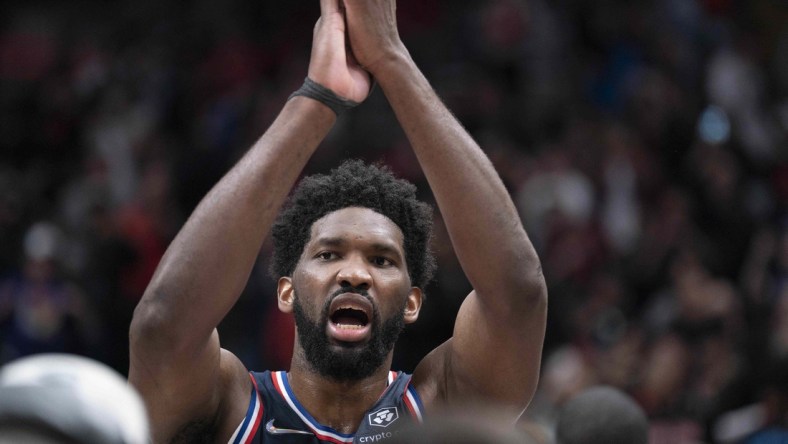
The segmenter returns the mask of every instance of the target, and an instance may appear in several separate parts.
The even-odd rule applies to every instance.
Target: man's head
[[[648,422],[645,414],[640,406],[629,396],[617,389],[605,386],[598,386],[586,390],[575,396],[565,403],[560,411],[556,431],[557,444],[587,444],[596,443],[619,444],[646,444],[648,439]]]
[[[39,443],[140,443],[149,441],[149,425],[146,411],[141,398],[122,376],[105,365],[84,357],[62,354],[43,354],[17,359],[0,369],[0,443],[34,442]]]
[[[404,325],[417,319],[422,299],[421,289],[431,279],[435,266],[429,247],[431,231],[431,207],[416,199],[414,185],[396,178],[385,168],[367,165],[359,161],[347,161],[328,175],[311,176],[302,181],[273,228],[275,253],[271,269],[279,279],[279,309],[294,312],[297,329],[297,340],[305,362],[322,375],[338,380],[356,380],[370,375],[384,363]]]
[[[429,245],[432,231],[432,207],[417,199],[415,186],[407,181],[395,178],[386,166],[368,165],[359,160],[348,160],[326,175],[319,174],[306,177],[300,182],[282,211],[272,229],[274,252],[271,268],[272,275],[277,279],[282,276],[291,276],[302,254],[304,246],[309,240],[313,223],[331,212],[348,207],[362,207],[371,209],[385,216],[398,226],[404,236],[403,246],[405,253],[408,272],[413,286],[423,289],[433,276],[436,265]]]

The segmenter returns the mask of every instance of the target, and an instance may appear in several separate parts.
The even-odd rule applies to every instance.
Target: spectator
[[[0,443],[34,442],[39,443],[126,444],[143,444],[149,441],[147,416],[141,398],[120,375],[101,363],[84,357],[62,354],[42,354],[16,360],[0,368]]]
[[[557,444],[591,444],[595,443],[618,444],[646,444],[648,440],[648,423],[645,413],[634,400],[624,393],[614,388],[607,386],[595,386],[584,391],[572,398],[563,405],[558,419],[556,432]]]

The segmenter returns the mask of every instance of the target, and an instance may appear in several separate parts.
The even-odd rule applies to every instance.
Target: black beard
[[[373,315],[370,340],[364,344],[349,344],[338,347],[330,344],[326,333],[329,320],[329,308],[332,298],[326,302],[319,321],[312,321],[305,313],[296,293],[294,304],[294,317],[300,343],[308,362],[320,375],[339,382],[354,381],[371,376],[383,363],[389,353],[393,348],[404,326],[404,310],[399,310],[395,315],[381,323],[377,307],[373,305]],[[344,289],[336,294],[352,292],[364,295],[364,291]]]

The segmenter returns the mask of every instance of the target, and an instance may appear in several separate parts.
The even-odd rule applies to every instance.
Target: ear
[[[423,299],[423,294],[421,289],[417,287],[412,287],[408,295],[404,312],[404,320],[406,324],[414,323],[418,318]]]
[[[284,277],[280,277],[278,281],[277,293],[278,305],[279,310],[285,313],[291,313],[293,310],[293,306],[295,295],[291,277]]]

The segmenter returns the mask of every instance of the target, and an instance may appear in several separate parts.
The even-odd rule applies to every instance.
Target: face
[[[312,226],[310,236],[292,277],[281,277],[279,284],[279,307],[286,312],[294,312],[297,331],[297,342],[308,364],[320,374],[338,380],[357,380],[371,375],[389,358],[395,342],[404,325],[416,321],[421,303],[421,291],[411,286],[403,246],[403,235],[398,226],[385,216],[366,208],[350,207],[333,212],[316,221]]]

